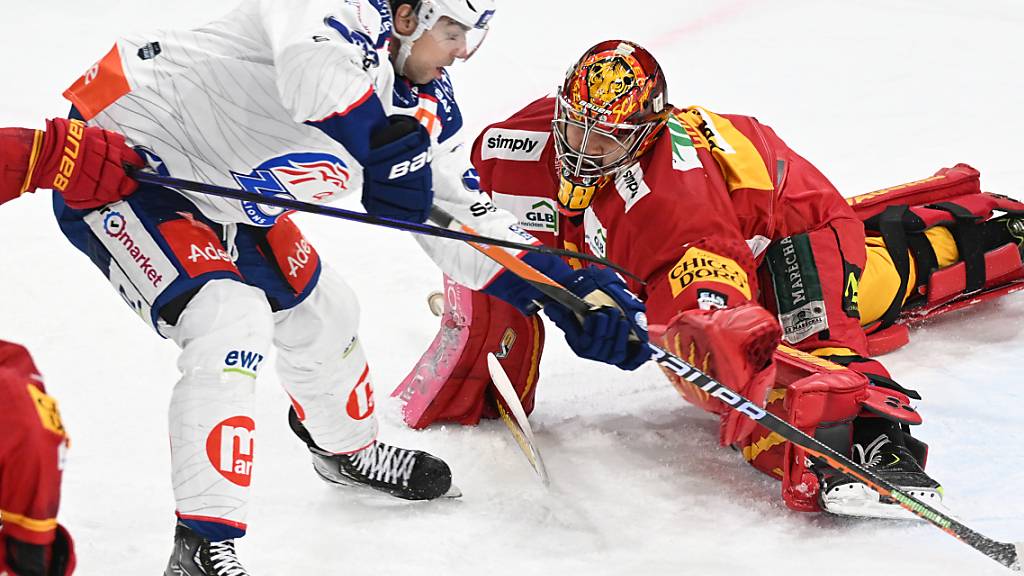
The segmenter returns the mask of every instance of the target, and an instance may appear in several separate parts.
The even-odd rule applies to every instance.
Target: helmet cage
[[[639,123],[612,123],[599,120],[575,109],[563,94],[558,94],[555,117],[552,122],[555,149],[561,168],[562,176],[574,184],[593,185],[604,177],[609,177],[631,164],[650,144],[652,136],[665,121],[665,114],[654,115],[650,120]],[[595,135],[607,139],[615,145],[611,150],[601,154],[586,153],[589,143]],[[569,125],[581,130],[582,138],[578,146],[573,146],[566,135]]]
[[[642,47],[624,40],[606,40],[592,47],[569,69],[558,93],[552,125],[555,149],[562,178],[579,186],[601,185],[617,173],[631,165],[655,142],[671,111],[671,106],[667,102],[665,78],[657,61]]]

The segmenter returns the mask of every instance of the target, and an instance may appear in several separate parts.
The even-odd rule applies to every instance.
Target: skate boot
[[[940,485],[923,471],[911,451],[905,447],[895,443],[886,434],[881,434],[865,446],[861,444],[853,444],[853,460],[892,484],[944,514],[949,513],[942,503],[943,492]],[[876,491],[852,477],[827,467],[817,470],[821,487],[819,495],[822,508],[827,512],[838,515],[892,519],[919,519],[915,515],[903,508],[889,497],[880,498]]]
[[[174,548],[163,576],[250,576],[236,556],[233,540],[211,542],[203,538],[181,523],[178,523],[175,530]]]
[[[462,494],[452,483],[450,469],[444,461],[426,452],[401,448],[376,441],[363,450],[349,454],[333,454],[318,448],[292,408],[289,413],[289,423],[293,431],[305,442],[312,455],[313,466],[318,475],[326,482],[339,485],[369,487],[406,500],[430,500],[442,497],[456,498]]]
[[[1009,243],[1015,243],[1024,256],[1024,216],[1009,214],[1005,214],[982,223],[979,227],[981,245],[987,251]]]

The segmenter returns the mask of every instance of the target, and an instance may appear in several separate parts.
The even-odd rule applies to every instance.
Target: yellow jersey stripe
[[[44,133],[40,130],[35,130],[34,138],[28,166],[25,179],[19,193],[19,196],[29,191],[29,187],[41,152]]]
[[[55,530],[58,524],[57,520],[53,518],[42,520],[35,519],[5,511],[0,510],[0,516],[5,524],[10,524],[18,526],[29,531],[43,533]]]

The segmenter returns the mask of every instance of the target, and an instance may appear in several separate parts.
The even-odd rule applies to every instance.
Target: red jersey
[[[475,140],[471,158],[480,175],[482,189],[490,193],[495,205],[516,214],[522,226],[546,244],[587,252],[610,259],[646,281],[643,287],[632,281],[630,286],[646,300],[652,324],[664,324],[678,311],[706,305],[727,306],[758,298],[756,269],[770,241],[819,228],[840,217],[855,220],[852,210],[831,183],[807,161],[795,153],[772,130],[752,117],[716,114],[699,107],[674,110],[653,146],[638,160],[596,191],[591,206],[581,214],[568,216],[559,212],[556,198],[559,185],[551,128],[555,99],[545,98],[535,101],[508,119],[491,125]]]
[[[29,185],[29,173],[40,156],[43,137],[43,131],[20,128],[0,128],[0,204],[18,197],[25,192]]]
[[[63,455],[67,440],[55,400],[46,394],[42,379],[26,349],[19,345],[0,341],[0,513],[3,523],[0,533],[0,546],[7,535],[30,544],[47,545],[53,541],[58,527],[56,517],[59,505]]]

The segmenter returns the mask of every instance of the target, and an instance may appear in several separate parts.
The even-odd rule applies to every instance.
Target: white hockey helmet
[[[403,35],[395,31],[392,36],[401,44],[395,65],[400,75],[404,73],[405,62],[411,53],[413,43],[427,31],[434,27],[442,17],[448,17],[462,26],[466,32],[466,51],[463,60],[468,60],[481,45],[489,30],[489,23],[496,10],[495,0],[390,0],[390,6],[393,14],[401,4],[410,4],[417,18],[417,27],[410,35]]]

